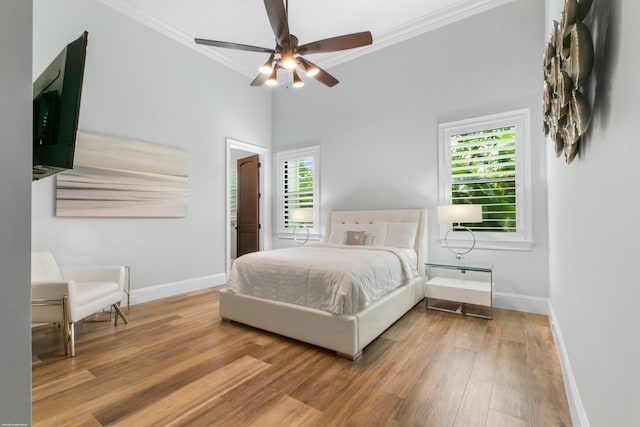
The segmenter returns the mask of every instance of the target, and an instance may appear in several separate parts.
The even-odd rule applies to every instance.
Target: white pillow
[[[418,225],[417,223],[399,223],[389,222],[387,225],[387,233],[385,246],[389,246],[403,248],[414,248],[415,244],[415,241]]]
[[[347,224],[332,223],[331,226],[330,237],[329,235],[328,243],[343,244],[344,242],[346,228],[344,226]]]
[[[339,223],[332,223],[330,235],[328,242],[338,244],[344,244],[346,231],[365,231],[365,245],[374,245],[383,246],[386,240],[387,228],[387,222],[377,222],[373,224]]]

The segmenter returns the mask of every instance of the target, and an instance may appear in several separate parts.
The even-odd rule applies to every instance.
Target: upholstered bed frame
[[[338,315],[302,306],[232,293],[223,288],[220,292],[220,316],[226,320],[231,320],[336,351],[341,356],[356,360],[362,353],[363,348],[376,338],[397,320],[424,298],[424,264],[427,254],[427,209],[402,209],[391,210],[332,211],[329,218],[325,236],[330,236],[332,223],[371,223],[377,221],[418,223],[415,246],[418,257],[418,270],[421,274],[408,284],[396,289],[355,315]]]

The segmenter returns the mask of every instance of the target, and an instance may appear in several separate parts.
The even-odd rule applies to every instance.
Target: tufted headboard
[[[424,264],[427,260],[427,251],[428,247],[427,234],[428,227],[427,218],[428,218],[427,209],[372,210],[331,211],[328,220],[324,240],[328,241],[331,231],[331,223],[356,223],[363,224],[372,223],[376,221],[397,222],[407,222],[418,223],[418,227],[414,247],[418,256],[418,272],[424,277]]]

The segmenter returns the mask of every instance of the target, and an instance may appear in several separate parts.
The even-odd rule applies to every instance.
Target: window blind
[[[451,188],[452,204],[483,204],[483,222],[474,224],[463,224],[475,231],[508,232],[517,232],[516,185],[516,143],[515,126],[503,127],[453,135],[450,140]]]
[[[237,210],[237,170],[232,170],[229,174],[229,207],[232,219],[235,219]]]
[[[283,180],[282,179],[283,205],[282,207],[283,211],[284,229],[292,228],[298,225],[313,226],[313,221],[307,222],[294,222],[291,217],[292,210],[306,208],[314,208],[314,193],[315,189],[314,174],[315,161],[313,156],[306,156],[301,158],[284,160],[282,164]]]

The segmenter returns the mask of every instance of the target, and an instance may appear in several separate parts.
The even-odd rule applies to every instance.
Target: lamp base
[[[300,247],[307,243],[309,239],[309,229],[306,227],[295,226],[293,233],[293,239],[296,243],[298,247]],[[296,234],[299,228],[303,228],[306,232],[306,236],[304,240],[299,240]]]
[[[475,235],[471,229],[467,227],[462,226],[458,225],[453,227],[449,229],[445,235],[445,245],[449,251],[456,255],[456,260],[462,260],[464,255],[467,254],[473,250],[476,244],[476,240]],[[471,234],[472,238],[472,243],[470,248],[463,250],[458,251],[453,248],[449,245],[448,238],[449,234],[453,231],[466,231]]]

